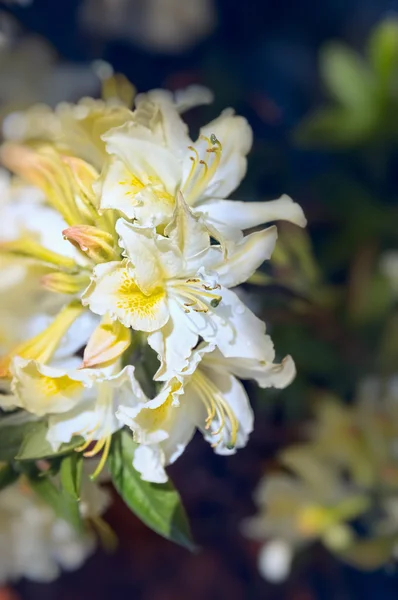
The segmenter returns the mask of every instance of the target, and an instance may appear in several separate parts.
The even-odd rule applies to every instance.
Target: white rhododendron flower
[[[68,443],[76,436],[82,437],[86,443],[80,448],[86,450],[93,441],[95,447],[85,452],[85,456],[94,456],[104,449],[104,461],[108,454],[112,434],[122,426],[116,416],[116,412],[120,404],[129,405],[139,389],[133,375],[134,367],[129,365],[119,372],[113,367],[105,369],[84,369],[52,367],[18,357],[14,357],[11,367],[13,377],[11,388],[12,393],[11,400],[13,405],[24,409],[30,413],[39,417],[48,416],[47,440],[56,452],[63,443]],[[101,461],[100,468],[104,465]]]
[[[181,190],[188,205],[204,216],[208,224],[227,237],[238,238],[241,230],[257,226],[269,221],[285,219],[304,227],[306,222],[301,208],[286,195],[275,201],[253,203],[225,200],[238,186],[246,173],[247,163],[246,157],[252,145],[252,131],[246,120],[229,110],[224,111],[219,117],[201,129],[198,140],[193,142],[170,97],[160,93],[147,97],[159,107],[161,130],[151,121],[143,125],[141,119],[111,130],[104,138],[110,159],[102,178],[101,208],[120,209],[127,217],[136,219],[141,225],[157,225],[167,223],[172,217],[177,190]]]
[[[181,454],[197,427],[220,454],[228,454],[245,445],[254,424],[249,399],[239,379],[254,379],[262,387],[285,387],[295,375],[294,363],[290,357],[274,365],[275,354],[264,323],[242,301],[233,289],[248,280],[272,253],[278,236],[275,225],[247,233],[246,230],[280,218],[305,226],[303,210],[287,196],[267,203],[239,202],[225,198],[238,187],[245,173],[253,135],[247,121],[228,110],[202,129],[196,143],[191,140],[181,114],[190,107],[211,101],[211,93],[198,86],[173,94],[159,89],[137,96],[134,111],[128,108],[135,91],[123,77],[104,82],[105,100],[85,99],[76,105],[64,104],[52,111],[43,107],[26,112],[26,143],[5,142],[1,149],[2,162],[17,178],[5,186],[17,186],[23,196],[0,207],[9,226],[1,240],[0,249],[7,272],[9,296],[0,311],[0,339],[3,349],[0,359],[0,405],[4,410],[19,409],[41,423],[46,453],[62,453],[65,443],[86,457],[101,456],[94,478],[117,450],[111,438],[125,423],[131,428],[137,445],[132,463],[145,480],[162,482],[167,480],[165,468]],[[7,314],[13,315],[14,298],[19,332],[14,336],[7,332]]]
[[[273,364],[274,355],[272,345],[268,338],[268,348],[263,361],[252,359],[243,359],[240,366],[235,358],[225,358],[213,344],[202,344],[192,352],[189,365],[176,377],[166,384],[157,397],[150,401],[142,392],[137,398],[135,406],[120,406],[117,415],[120,420],[131,428],[134,434],[134,438],[140,445],[135,454],[134,465],[145,480],[161,483],[168,479],[164,467],[173,462],[179,457],[192,437],[196,428],[202,431],[205,438],[213,447],[218,454],[231,454],[246,444],[253,427],[253,413],[245,389],[235,376],[239,374],[242,378],[259,380],[262,386],[284,387],[290,383],[295,374],[294,363],[289,356],[280,364]]]
[[[265,335],[265,325],[240,300],[229,288],[237,285],[248,278],[272,252],[276,239],[276,231],[274,227],[246,236],[225,259],[221,246],[210,244],[210,235],[200,220],[194,217],[181,198],[175,210],[173,219],[165,230],[166,236],[159,235],[154,228],[143,228],[119,219],[116,226],[126,259],[102,264],[95,267],[92,282],[81,299],[94,312],[101,315],[109,314],[128,327],[149,333],[148,342],[159,354],[162,360],[158,378],[167,379],[183,368],[200,336],[206,341],[215,343],[226,356],[237,356],[261,360],[267,349],[268,339]]]

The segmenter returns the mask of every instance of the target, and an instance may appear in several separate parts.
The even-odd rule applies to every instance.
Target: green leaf
[[[191,550],[195,549],[190,532],[188,520],[179,495],[170,481],[164,484],[156,484],[143,481],[133,466],[132,462],[137,445],[127,431],[122,431],[114,436],[108,462],[115,487],[131,510],[149,527],[162,536]]]
[[[80,493],[82,477],[83,459],[81,454],[76,452],[64,457],[61,463],[60,474],[62,488],[76,501],[80,501]]]
[[[333,108],[320,109],[313,113],[303,119],[294,132],[294,140],[299,144],[305,146],[315,146],[327,148],[348,148],[363,143],[374,130],[374,124],[378,113],[370,111],[352,111],[341,107]]]
[[[32,421],[25,413],[17,413],[2,418],[0,421],[0,461],[8,462],[13,460],[18,452],[24,438],[36,423],[36,421]]]
[[[393,557],[393,552],[397,542],[397,535],[393,534],[378,538],[359,540],[348,548],[336,553],[346,562],[359,569],[370,570],[378,569],[388,563]]]
[[[357,53],[348,47],[337,42],[331,42],[323,47],[321,54],[321,69],[323,78],[329,92],[339,103],[347,108],[359,110],[365,109],[368,110],[371,105],[374,89],[374,80],[371,72],[367,65]]]
[[[62,444],[58,450],[54,451],[46,438],[48,428],[45,421],[37,421],[30,426],[26,431],[18,451],[15,456],[15,460],[35,460],[60,456],[66,454],[78,446],[82,443],[82,439],[78,437],[73,438],[72,441],[66,444]]]
[[[0,491],[13,483],[19,478],[19,474],[12,466],[8,464],[3,466],[0,470]]]
[[[82,522],[79,509],[79,502],[72,498],[69,494],[65,494],[62,488],[60,490],[49,477],[43,476],[41,472],[35,467],[30,465],[26,472],[28,476],[30,484],[34,492],[53,509],[56,515],[60,518],[66,521],[74,528],[77,533],[81,534],[82,530]]]
[[[394,74],[398,79],[398,18],[390,18],[380,23],[374,30],[369,41],[369,58],[383,85],[386,85]]]

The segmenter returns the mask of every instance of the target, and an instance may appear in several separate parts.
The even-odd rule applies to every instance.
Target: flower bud
[[[108,262],[118,258],[118,254],[114,246],[114,239],[111,234],[96,227],[85,225],[77,225],[67,228],[62,232],[65,238],[77,248],[84,253],[93,261],[96,263]]]

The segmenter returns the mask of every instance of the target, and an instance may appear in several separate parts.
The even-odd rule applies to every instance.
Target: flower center
[[[117,308],[130,314],[137,313],[144,315],[151,313],[156,306],[165,297],[165,291],[161,286],[157,287],[149,294],[144,294],[134,281],[126,271],[122,281],[118,290]]]
[[[83,391],[83,384],[70,378],[66,375],[58,377],[51,377],[42,375],[36,382],[37,391],[45,397],[50,398],[59,394],[74,395]]]
[[[126,188],[125,195],[135,200],[138,205],[144,204],[144,199],[139,197],[139,193],[143,191],[147,191],[155,195],[157,199],[173,206],[175,201],[174,196],[167,192],[162,182],[158,177],[146,175],[143,181],[135,175],[131,174],[128,180],[121,181],[118,183]]]

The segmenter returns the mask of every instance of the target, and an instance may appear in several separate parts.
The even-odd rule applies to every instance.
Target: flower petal
[[[286,356],[280,363],[273,363],[275,354],[273,348],[271,340],[269,338],[269,346],[267,354],[265,354],[262,360],[255,360],[244,358],[225,358],[217,348],[209,355],[204,355],[203,360],[203,368],[212,369],[216,371],[222,372],[226,371],[235,375],[241,379],[252,379],[256,381],[261,388],[275,387],[280,389],[285,387],[291,383],[296,374],[296,370],[294,362],[290,356]]]
[[[182,269],[182,258],[179,250],[172,240],[157,234],[155,228],[150,228],[140,227],[130,223],[123,219],[119,219],[116,225],[116,230],[120,237],[120,246],[124,249],[129,262],[129,266],[133,273],[137,284],[144,293],[149,293],[154,289],[163,285],[163,280],[172,277]]]
[[[165,457],[160,445],[139,445],[134,453],[133,466],[140,474],[142,480],[161,484],[167,482],[168,476],[165,470]]]
[[[94,313],[101,315],[107,314],[112,318],[117,319],[126,327],[131,327],[137,330],[150,332],[158,330],[166,324],[169,318],[169,313],[164,289],[160,287],[152,291],[149,295],[145,295],[136,284],[131,271],[124,262],[112,262],[98,265],[94,269],[92,281],[82,297],[82,303],[89,306]]]
[[[199,221],[199,217],[194,215],[186,203],[181,192],[177,192],[176,203],[172,220],[166,228],[165,233],[170,239],[179,249],[187,265],[187,272],[198,264],[197,268],[201,267],[201,258],[210,246],[210,235],[204,224]]]
[[[248,279],[264,261],[270,258],[276,243],[277,235],[277,230],[275,225],[264,230],[247,235],[235,245],[229,245],[228,257],[217,265],[212,265],[212,268],[217,272],[219,283],[228,288],[236,286]]]
[[[143,394],[141,398],[136,395],[135,402],[128,406],[121,404],[118,409],[117,416],[120,422],[128,426],[134,432],[134,440],[139,443],[148,444],[156,444],[168,438],[168,432],[171,428],[176,412],[179,407],[179,397],[183,392],[182,382],[176,378],[172,378],[162,389],[155,398],[148,400]]]
[[[252,130],[249,124],[245,118],[240,116],[236,116],[230,108],[222,112],[220,116],[208,124],[200,130],[201,135],[208,137],[215,135],[222,146],[222,151],[221,160],[216,172],[205,192],[203,198],[219,197],[223,198],[229,196],[231,192],[237,188],[246,173],[247,163],[246,157],[252,146]]]
[[[216,454],[227,455],[235,453],[238,448],[244,447],[247,443],[249,435],[253,429],[254,416],[248,397],[241,383],[232,375],[205,369],[200,366],[200,377],[196,379],[195,373],[187,389],[189,393],[200,398],[200,383],[204,377],[210,393],[214,388],[214,403],[220,405],[222,418],[218,414],[212,421],[205,426],[204,416],[197,424],[207,441],[213,445]],[[189,400],[193,404],[194,398]]]
[[[188,365],[188,361],[193,347],[197,344],[198,336],[192,329],[187,326],[186,315],[171,297],[168,304],[170,316],[168,321],[160,330],[150,334],[148,337],[148,343],[158,354],[161,364],[153,379],[160,381],[166,381],[183,370]]]
[[[223,234],[232,239],[239,239],[242,230],[258,226],[271,221],[284,220],[292,222],[301,227],[305,227],[307,222],[301,207],[296,203],[287,195],[282,195],[279,199],[265,202],[245,202],[234,200],[223,200],[215,198],[200,203],[195,206],[195,211],[203,214],[204,218]]]
[[[55,451],[64,443],[69,443],[74,436],[80,436],[87,440],[88,434],[93,428],[98,421],[98,416],[96,410],[95,399],[88,399],[87,401],[80,403],[72,409],[64,413],[50,415],[48,422],[48,430],[46,438]]]
[[[146,182],[149,176],[154,181],[160,182],[164,187],[167,192],[173,195],[180,180],[182,175],[180,164],[171,151],[157,143],[155,138],[153,143],[147,139],[143,139],[137,136],[137,127],[132,123],[126,123],[125,125],[110,130],[103,138],[106,142],[106,147],[108,154],[116,156],[125,164],[130,173],[134,175],[139,181]]]
[[[12,384],[12,390],[15,396],[15,404],[35,415],[42,416],[53,413],[63,413],[75,406],[82,398],[84,391],[83,380],[85,376],[77,371],[70,373],[64,370],[46,366],[33,360],[26,360],[16,356],[12,361],[11,368],[13,377]]]
[[[148,177],[141,181],[130,171],[123,161],[113,157],[108,163],[101,177],[100,183],[96,185],[96,190],[100,198],[100,208],[105,209],[118,209],[131,219],[135,219],[142,225],[147,226],[158,225],[170,219],[174,208],[174,197],[165,192],[162,186],[162,182],[158,182],[153,187],[149,182]]]
[[[261,360],[269,351],[270,339],[265,333],[265,324],[252,313],[241,301],[235,293],[223,287],[219,292],[222,297],[220,304],[215,308],[210,309],[207,313],[192,311],[185,315],[191,329],[196,334],[201,336],[205,341],[215,343],[226,357],[236,357],[256,359]]]
[[[156,89],[137,96],[135,101],[136,107],[136,117],[141,123],[146,125],[159,139],[159,143],[167,147],[178,159],[182,159],[191,143],[188,133],[188,127],[181,117],[172,93],[166,90]],[[189,98],[187,94],[185,103],[183,98],[179,99],[188,107],[191,100],[191,106],[202,103],[205,99],[202,94],[203,101],[199,96]]]

